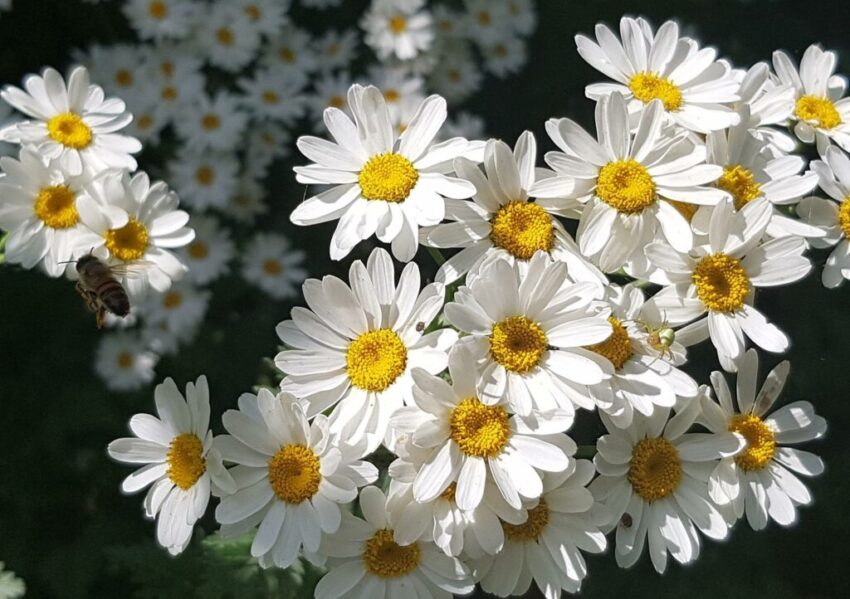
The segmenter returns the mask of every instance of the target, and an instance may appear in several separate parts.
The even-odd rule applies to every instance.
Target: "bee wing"
[[[132,279],[136,279],[142,277],[145,271],[153,266],[153,262],[141,260],[129,263],[116,264],[109,267],[111,274],[118,277],[126,277]]]

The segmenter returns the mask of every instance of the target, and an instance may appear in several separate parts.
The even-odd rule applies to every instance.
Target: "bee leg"
[[[105,323],[105,319],[106,309],[102,307],[99,307],[95,309],[96,320],[96,324],[98,329],[102,329]]]

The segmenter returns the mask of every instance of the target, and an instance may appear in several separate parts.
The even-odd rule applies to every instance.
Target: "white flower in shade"
[[[507,0],[508,10],[510,23],[516,32],[523,36],[528,36],[532,34],[537,25],[537,15],[533,0]]]
[[[176,355],[182,346],[192,341],[197,333],[200,323],[196,322],[192,328],[183,326],[176,330],[169,328],[169,320],[160,320],[155,323],[145,318],[139,332],[142,342],[153,352],[159,356]],[[122,319],[113,317],[114,321],[122,321]],[[110,326],[108,317],[106,326]],[[121,327],[123,323],[116,325]]]
[[[264,188],[252,178],[244,175],[240,179],[237,190],[229,197],[227,204],[223,210],[225,215],[238,222],[249,224],[253,223],[257,216],[268,212],[268,207],[264,200],[266,193]]]
[[[508,34],[502,39],[486,46],[481,49],[484,58],[486,70],[500,78],[505,78],[518,72],[527,62],[527,52],[526,43],[522,38]]]
[[[199,19],[199,25],[194,41],[208,60],[210,64],[232,73],[239,71],[248,65],[254,58],[260,46],[260,34],[254,23],[242,8],[233,3],[219,2],[209,6],[203,19]]]
[[[347,93],[352,83],[351,74],[345,70],[337,73],[326,73],[312,80],[314,93],[308,96],[309,107],[314,125],[314,130],[321,131],[324,123],[324,110],[330,107],[349,112]]]
[[[271,122],[265,121],[254,124],[249,131],[246,142],[245,158],[243,164],[243,169],[238,188],[237,194],[244,190],[246,180],[256,184],[267,175],[269,166],[276,160],[290,155],[291,135],[289,131],[281,125]]]
[[[390,113],[390,118],[399,134],[404,131],[424,98],[424,80],[420,77],[412,74],[406,69],[398,67],[389,67],[383,65],[370,68],[367,77],[370,83],[376,86],[383,94]]]
[[[298,182],[333,186],[295,207],[290,217],[294,224],[307,225],[340,219],[331,241],[330,258],[338,260],[346,256],[357,243],[376,234],[379,240],[391,244],[393,255],[400,261],[410,261],[418,249],[418,227],[438,224],[445,217],[445,197],[459,199],[471,197],[476,190],[471,183],[445,174],[454,158],[469,150],[470,143],[458,137],[435,145],[433,141],[446,117],[446,101],[435,94],[423,101],[407,129],[398,137],[393,129],[386,101],[378,88],[353,85],[348,92],[348,103],[354,115],[354,122],[340,110],[333,108],[324,111],[325,123],[336,143],[309,136],[300,137],[297,143],[299,150],[309,159],[318,163],[295,168]]]
[[[456,40],[466,38],[465,26],[466,24],[465,20],[460,12],[443,4],[429,6],[433,18],[435,36],[436,40],[434,46],[438,49],[441,44],[448,40]]]
[[[90,176],[108,168],[124,168],[135,170],[137,161],[130,155],[142,149],[137,139],[115,133],[132,121],[132,115],[126,112],[124,103],[116,98],[105,98],[102,88],[90,84],[88,70],[79,66],[71,72],[67,84],[57,71],[48,67],[40,75],[28,75],[23,84],[26,91],[13,86],[5,86],[0,95],[9,104],[32,119],[19,122],[3,130],[0,136],[5,140],[34,146],[46,160],[57,160],[64,171],[76,176],[86,170]]]
[[[162,132],[169,123],[169,118],[160,108],[150,88],[146,88],[131,98],[133,105],[129,107],[133,112],[134,118],[125,131],[129,135],[138,139],[145,144],[154,146],[160,144],[160,136]]]
[[[110,390],[121,391],[132,391],[137,390],[150,383],[154,377],[154,368],[158,360],[158,356],[149,350],[136,333],[125,331],[117,331],[102,335],[95,351],[94,364],[95,371],[104,383]]]
[[[193,27],[200,19],[202,6],[194,0],[128,0],[123,7],[123,12],[140,38],[157,40],[172,39],[179,39],[187,37]]]
[[[666,21],[655,34],[646,19],[623,17],[620,22],[620,39],[604,24],[596,24],[596,42],[582,35],[575,36],[578,52],[590,65],[617,82],[593,84],[586,87],[586,95],[595,101],[614,92],[620,92],[627,101],[629,114],[639,113],[656,98],[662,103],[664,114],[681,127],[701,133],[726,128],[739,122],[739,116],[727,105],[738,100],[739,83],[729,65],[724,61],[715,60],[716,50],[709,47],[701,49],[693,39],[679,37],[679,27],[675,21]]]
[[[400,60],[410,60],[429,49],[433,41],[432,17],[428,11],[424,10],[425,0],[374,0],[360,22],[361,27],[365,32],[364,42],[372,48],[382,61],[394,56]]]
[[[586,460],[571,460],[569,468],[562,472],[545,475],[543,479],[543,493],[537,502],[529,502],[526,517],[519,523],[499,521],[504,537],[504,546],[497,554],[479,556],[472,562],[474,577],[484,591],[500,596],[525,595],[532,581],[547,599],[559,599],[564,591],[577,594],[587,573],[587,565],[582,552],[601,553],[606,549],[607,541],[599,527],[608,523],[608,514],[594,499],[587,487],[595,473],[593,464]]]
[[[286,14],[289,8],[290,0],[237,0],[233,3],[241,9],[251,25],[255,30],[264,35],[272,37],[278,35],[287,19]]]
[[[557,409],[542,412],[532,411],[525,417],[510,414],[504,405],[482,403],[477,394],[476,364],[466,347],[458,346],[450,352],[449,367],[452,384],[421,370],[413,370],[413,397],[415,405],[399,408],[391,418],[391,425],[397,435],[407,435],[414,446],[431,451],[420,465],[412,485],[413,496],[417,502],[425,503],[436,500],[454,483],[454,499],[461,510],[474,510],[483,500],[487,480],[494,482],[505,501],[515,509],[522,508],[522,499],[537,499],[542,491],[541,472],[557,472],[565,470],[569,465],[568,455],[574,453],[575,445],[569,437],[561,434],[571,426],[573,418],[572,412]]]
[[[118,94],[127,101],[140,92],[146,87],[143,66],[148,54],[144,46],[128,44],[116,44],[108,46],[93,44],[84,52],[72,52],[76,61],[88,68],[91,78],[100,83],[106,92]]]
[[[260,61],[266,68],[275,69],[296,70],[306,75],[316,70],[319,62],[312,44],[313,40],[310,34],[291,25],[287,25],[280,34],[276,35],[273,41],[264,47],[260,56]]]
[[[635,134],[630,133],[626,104],[622,94],[615,92],[600,99],[596,107],[597,141],[570,119],[550,119],[546,124],[547,132],[562,152],[548,152],[544,159],[556,172],[557,176],[539,180],[530,191],[542,206],[558,209],[571,208],[577,200],[583,205],[576,239],[583,255],[593,259],[606,272],[616,271],[632,258],[641,255],[644,247],[660,232],[677,251],[688,252],[694,243],[690,225],[684,216],[665,199],[688,204],[714,205],[728,196],[725,191],[705,186],[722,175],[722,167],[706,163],[706,148],[701,142],[683,132],[678,133],[663,125],[663,107],[660,101],[653,101],[640,113]]]
[[[447,48],[441,50],[441,58],[434,66],[429,75],[427,88],[432,89],[454,103],[459,103],[481,88],[483,78],[483,74],[466,46],[454,44],[449,44]]]
[[[251,79],[240,79],[238,83],[244,94],[241,98],[242,104],[251,112],[253,117],[260,119],[273,119],[291,126],[295,121],[303,116],[307,105],[308,99],[304,92],[306,81],[305,77],[300,71],[289,71],[261,69],[256,71]]]
[[[392,260],[386,250],[374,249],[365,265],[359,260],[352,263],[349,273],[350,287],[335,276],[307,280],[302,287],[309,310],[298,306],[291,311],[292,319],[278,324],[277,332],[283,342],[292,349],[280,352],[275,359],[276,366],[286,374],[280,387],[303,399],[309,418],[333,407],[330,417],[331,431],[355,443],[365,436],[369,437],[369,450],[373,449],[385,438],[391,414],[403,405],[413,403],[411,370],[418,367],[436,375],[446,369],[448,348],[457,340],[457,333],[449,328],[423,333],[444,305],[444,287],[434,282],[420,291],[419,267],[414,263],[406,264],[397,286]]]
[[[107,262],[108,266],[117,266],[121,269],[115,272],[132,301],[143,296],[148,288],[162,293],[171,286],[172,281],[182,278],[188,268],[169,251],[186,245],[194,239],[194,231],[186,226],[190,215],[178,209],[179,199],[162,181],[151,183],[146,173],[140,171],[131,177],[128,173],[118,171],[106,173],[88,184],[77,203],[81,221],[94,235],[79,240],[74,251],[75,257],[91,252]]]
[[[714,209],[709,227],[708,244],[695,248],[690,254],[680,253],[662,243],[652,243],[645,249],[648,260],[664,272],[672,284],[659,291],[646,305],[653,319],[665,318],[675,325],[688,322],[707,313],[707,318],[701,318],[679,331],[694,338],[691,344],[710,337],[724,369],[731,372],[736,370],[735,362],[744,354],[745,336],[766,351],[781,353],[788,349],[789,341],[783,332],[752,305],[756,288],[784,285],[802,279],[811,269],[811,263],[803,254],[807,247],[805,240],[793,236],[762,242],[764,234],[772,215],[772,206],[766,199],[760,198],[746,204],[741,210],[735,213],[731,202],[723,202]]]
[[[170,180],[184,202],[195,210],[204,211],[210,208],[224,208],[233,194],[236,192],[238,180],[239,162],[235,154],[227,152],[208,152],[200,153],[185,146],[178,153],[177,157],[169,163]]]
[[[198,285],[207,285],[229,271],[229,263],[234,257],[235,249],[228,230],[220,225],[216,218],[208,215],[197,215],[191,217],[192,226],[195,232],[195,239],[187,246],[179,249],[176,253],[178,257],[188,268],[187,278]]]
[[[155,388],[155,400],[158,417],[144,413],[134,415],[130,420],[129,426],[135,437],[117,439],[108,445],[109,456],[118,461],[142,466],[123,481],[122,492],[135,493],[150,485],[144,501],[145,515],[151,519],[157,518],[157,541],[173,555],[181,553],[189,544],[195,523],[205,514],[211,493],[235,492],[235,481],[223,467],[221,457],[213,445],[213,434],[209,427],[210,408],[208,383],[205,376],[200,376],[195,383],[187,383],[185,399],[172,379],[168,378]]]
[[[230,471],[239,490],[223,498],[214,515],[226,537],[239,536],[258,525],[251,547],[251,555],[259,559],[261,566],[287,568],[298,558],[302,548],[308,553],[317,553],[322,534],[339,530],[342,514],[339,504],[352,502],[357,495],[357,488],[375,481],[378,471],[373,465],[360,459],[363,453],[363,446],[348,445],[329,433],[327,419],[320,414],[310,424],[298,401],[286,393],[275,395],[267,389],[261,389],[258,395],[244,394],[239,398],[239,410],[227,410],[221,420],[229,434],[217,437],[215,444],[225,461],[237,465]]]
[[[458,341],[469,348],[477,365],[478,378],[476,396],[488,407],[504,401],[511,411],[526,417],[533,409],[547,411],[557,408],[573,411],[573,405],[593,407],[585,387],[609,379],[613,368],[608,360],[582,347],[603,341],[613,333],[605,311],[597,309],[593,299],[601,293],[600,283],[572,283],[563,262],[554,262],[542,251],[531,259],[526,270],[504,260],[495,260],[466,286],[461,286],[445,309],[445,318],[460,331],[468,333]]]
[[[513,151],[501,140],[488,140],[484,155],[484,172],[470,160],[461,157],[455,160],[454,169],[459,176],[471,182],[477,190],[471,201],[446,200],[446,218],[451,222],[421,229],[420,238],[424,245],[445,248],[459,247],[463,249],[447,260],[439,269],[436,279],[448,285],[470,271],[476,272],[486,259],[504,259],[511,263],[517,262],[524,268],[537,251],[547,252],[554,260],[565,262],[573,280],[598,281],[601,285],[607,282],[604,276],[581,256],[573,239],[556,218],[542,206],[532,201],[528,191],[534,184],[537,173],[535,168],[537,149],[536,141],[532,133],[526,131],[519,137]]]
[[[320,68],[327,71],[331,71],[339,69],[347,70],[352,62],[356,59],[358,54],[359,38],[358,32],[352,28],[339,31],[330,29],[314,41]]]
[[[422,540],[406,545],[400,545],[393,539],[393,530],[397,523],[392,518],[393,514],[387,512],[387,499],[378,488],[369,486],[361,491],[359,504],[365,520],[356,517],[347,512],[343,514],[343,521],[337,533],[323,536],[320,554],[328,556],[328,572],[319,582],[315,590],[315,599],[333,599],[348,597],[407,599],[414,596],[420,599],[446,599],[454,594],[469,594],[474,587],[467,567],[458,559],[444,554],[433,543]]]
[[[272,233],[258,233],[242,251],[242,275],[246,280],[255,285],[276,299],[294,298],[297,294],[297,289],[307,276],[303,263],[306,255],[303,250],[293,250],[288,240],[283,235]]]
[[[845,77],[833,74],[837,64],[836,52],[822,50],[818,45],[811,45],[804,53],[798,69],[789,56],[780,50],[773,53],[773,65],[780,82],[793,88],[795,104],[791,120],[794,124],[794,132],[800,140],[806,143],[816,142],[818,151],[822,156],[832,141],[850,152],[850,98],[843,98],[847,88],[847,81]]]
[[[723,459],[715,468],[709,480],[709,489],[712,497],[719,505],[730,505],[735,518],[740,518],[745,514],[751,527],[756,530],[764,529],[770,519],[785,527],[796,522],[796,506],[811,504],[811,493],[795,474],[811,476],[822,474],[824,467],[822,460],[815,454],[784,445],[806,442],[822,437],[826,430],[826,420],[815,414],[813,406],[808,401],[796,401],[768,414],[784,386],[789,372],[789,362],[783,361],[771,371],[757,394],[758,356],[754,349],[749,349],[742,360],[737,378],[737,401],[733,401],[733,396],[722,373],[713,371],[711,378],[719,403],[713,402],[707,394],[703,396],[703,421],[712,432],[734,431],[746,438],[746,448],[736,456]]]
[[[825,235],[809,239],[811,245],[817,248],[834,248],[827,259],[822,274],[822,284],[829,288],[834,288],[850,277],[850,209],[850,158],[837,148],[828,148],[822,160],[811,161],[811,169],[818,175],[820,188],[832,199],[813,197],[804,198],[797,206],[797,212],[804,222],[822,229]]]
[[[167,47],[151,58],[147,68],[150,74],[146,87],[150,88],[149,92],[155,104],[157,114],[160,119],[172,124],[184,106],[192,103],[194,99],[205,93],[205,77],[200,71],[201,63],[193,58],[185,56],[186,49],[175,49]]]
[[[794,90],[792,86],[778,84],[767,63],[759,62],[754,65],[743,74],[739,94],[742,99],[734,106],[742,117],[740,125],[748,127],[751,134],[764,141],[776,157],[795,151],[796,143],[795,139],[786,133],[784,126],[793,112],[795,105]],[[772,125],[783,126],[781,130]]]
[[[512,28],[507,3],[503,1],[494,2],[490,0],[463,0],[467,12],[465,24],[470,38],[484,47],[495,43],[510,36]]]
[[[175,121],[175,128],[178,134],[192,150],[201,153],[206,150],[233,151],[238,149],[240,139],[246,128],[248,115],[240,110],[240,98],[226,92],[219,92],[213,98],[201,93],[194,99],[191,105],[185,105],[180,111]]]
[[[161,294],[150,294],[141,308],[146,320],[146,326],[153,327],[161,326],[180,340],[190,338],[205,317],[211,295],[211,291],[198,289],[188,282],[177,282],[169,290]]]
[[[745,446],[745,440],[740,434],[726,430],[716,433],[687,433],[700,412],[700,402],[694,399],[681,411],[671,418],[669,409],[657,408],[649,418],[636,414],[628,429],[618,429],[603,413],[599,414],[609,433],[599,438],[594,463],[600,475],[589,487],[595,498],[607,507],[613,517],[605,532],[616,526],[616,562],[622,567],[630,567],[637,561],[647,543],[652,564],[659,573],[665,572],[668,552],[677,561],[684,564],[694,561],[699,555],[700,541],[697,530],[715,540],[725,539],[729,525],[709,496],[707,480],[709,472],[721,458],[735,455]]]

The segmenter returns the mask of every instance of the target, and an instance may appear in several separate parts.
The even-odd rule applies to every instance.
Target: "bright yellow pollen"
[[[799,119],[807,122],[821,129],[831,129],[843,123],[840,115],[833,102],[828,98],[809,95],[806,95],[799,98],[796,103],[795,112],[795,116]]]
[[[535,203],[515,201],[502,206],[491,221],[491,230],[490,237],[494,245],[505,250],[517,259],[529,260],[538,249],[549,253],[554,243],[554,230],[551,216],[541,207]]]
[[[498,322],[494,325],[490,337],[490,351],[494,360],[510,371],[520,373],[525,373],[537,366],[543,354],[548,349],[548,341],[544,331],[538,324],[523,316],[513,316]]]
[[[744,305],[744,301],[750,290],[750,281],[741,263],[737,258],[722,253],[718,253],[701,259],[695,268],[692,277],[699,298],[709,310],[728,313],[738,310]]]
[[[69,187],[62,185],[45,187],[40,190],[35,199],[34,208],[35,215],[47,226],[56,229],[62,229],[74,227],[79,222],[79,216],[76,207],[76,195]]]
[[[633,355],[633,351],[628,333],[626,329],[622,324],[620,320],[612,316],[607,319],[613,328],[612,334],[603,342],[587,347],[587,349],[601,355],[611,361],[616,369],[620,369],[629,358]]]
[[[203,453],[203,444],[197,435],[190,433],[182,433],[172,439],[166,458],[168,466],[167,475],[176,486],[185,491],[191,488],[199,480],[206,470],[206,464]]]
[[[171,290],[163,296],[162,302],[162,306],[167,309],[174,309],[178,307],[182,304],[183,298],[182,294],[176,291]]]
[[[402,341],[396,333],[389,329],[377,329],[362,334],[349,344],[346,355],[346,361],[348,376],[354,386],[368,391],[381,392],[388,388],[405,370],[407,363],[407,349]]]
[[[739,165],[731,165],[724,168],[723,174],[717,181],[717,186],[731,194],[733,198],[736,210],[740,210],[743,206],[761,196],[761,184],[755,181],[753,173],[748,169]]]
[[[278,275],[283,271],[283,267],[279,260],[273,259],[268,259],[263,262],[262,268],[264,272],[269,275],[273,276]]]
[[[390,152],[373,156],[368,160],[359,174],[358,179],[363,195],[367,200],[379,200],[391,202],[402,202],[407,198],[419,179],[419,174],[410,160],[399,154]]]
[[[272,90],[265,90],[261,95],[262,100],[264,103],[274,105],[280,103],[280,97],[277,93]]]
[[[278,55],[282,61],[287,63],[291,63],[295,62],[296,58],[296,53],[292,49],[288,47],[284,47],[279,50]]]
[[[197,169],[195,174],[195,178],[198,183],[202,185],[207,186],[211,185],[214,181],[215,177],[215,172],[211,167],[207,166],[202,166]]]
[[[774,456],[776,447],[775,434],[762,419],[753,414],[736,414],[729,423],[729,431],[736,432],[744,436],[747,442],[746,448],[734,458],[738,467],[745,471],[761,470],[767,466]]]
[[[850,196],[847,196],[841,204],[839,208],[838,221],[840,227],[844,233],[845,237],[850,238]]]
[[[206,258],[209,254],[209,250],[208,245],[201,241],[196,241],[188,246],[187,252],[189,256],[195,259],[202,259]]]
[[[482,458],[486,457],[491,458],[500,455],[507,443],[511,434],[508,414],[500,405],[487,406],[474,396],[463,400],[453,409],[450,420],[451,438],[466,455]]]
[[[125,69],[121,69],[116,72],[115,77],[116,82],[119,86],[126,87],[132,85],[134,79],[133,74],[129,71]]]
[[[536,541],[545,529],[549,521],[549,510],[545,498],[541,497],[539,500],[538,505],[528,511],[528,515],[526,520],[523,524],[515,525],[501,520],[501,524],[506,537],[515,541]]]
[[[676,111],[680,109],[682,105],[682,94],[680,89],[671,81],[656,74],[645,72],[641,72],[634,75],[630,80],[628,86],[636,98],[646,104],[655,99],[661,100],[666,111]]]
[[[92,132],[88,125],[84,122],[81,116],[72,112],[66,112],[57,115],[49,119],[47,123],[48,134],[51,139],[67,147],[79,150],[86,148],[92,142]]]
[[[133,357],[130,353],[126,352],[122,352],[118,355],[117,360],[118,366],[123,369],[128,369],[133,365],[134,361]]]
[[[454,502],[456,493],[457,483],[452,481],[445,490],[440,494],[440,498],[444,499],[450,502]]]
[[[651,502],[665,498],[674,492],[681,480],[682,474],[682,467],[678,452],[675,446],[664,438],[644,438],[633,447],[627,478],[636,494],[647,502]]]
[[[407,27],[407,23],[406,19],[402,16],[395,16],[390,19],[389,23],[389,27],[392,33],[397,35],[405,31]]]
[[[148,246],[149,240],[149,235],[146,226],[136,219],[131,217],[126,225],[118,229],[113,229],[107,230],[104,234],[105,244],[111,255],[120,260],[127,262],[137,260],[143,257]]]
[[[229,46],[233,44],[235,37],[230,29],[225,27],[221,27],[216,32],[216,38],[219,43],[225,46]]]
[[[298,504],[312,497],[318,492],[321,480],[320,467],[320,461],[311,448],[300,444],[287,444],[280,448],[268,461],[268,470],[269,482],[277,498],[291,504]]]
[[[203,128],[209,131],[216,130],[220,127],[221,123],[220,119],[217,115],[209,113],[203,116],[201,120],[201,124]]]
[[[689,223],[692,221],[693,217],[698,209],[698,206],[693,204],[669,199],[664,199],[662,200],[673,206]]]
[[[628,159],[608,163],[600,169],[597,180],[596,195],[606,203],[620,212],[627,214],[639,213],[654,203],[656,199],[656,186],[650,174],[643,165],[632,159]]]
[[[408,574],[417,568],[421,560],[421,552],[416,542],[405,546],[398,545],[393,539],[393,531],[388,529],[380,529],[367,541],[363,554],[364,569],[370,574],[384,578],[397,578]]]
[[[155,1],[150,2],[148,9],[149,15],[155,19],[161,20],[167,17],[169,12],[169,9],[166,3],[158,0],[153,0]]]

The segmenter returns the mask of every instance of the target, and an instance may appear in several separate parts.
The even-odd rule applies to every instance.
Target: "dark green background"
[[[154,549],[153,527],[142,518],[141,495],[126,497],[119,492],[120,481],[130,470],[107,459],[105,444],[126,432],[126,421],[132,413],[153,410],[151,389],[135,394],[108,394],[91,369],[98,334],[70,283],[4,266],[0,275],[0,559],[27,581],[30,597],[125,597],[138,593],[145,579],[149,597],[193,597],[191,589],[206,582],[205,597],[215,593],[197,545],[175,561]],[[827,472],[810,484],[817,502],[801,511],[797,526],[754,533],[740,522],[727,543],[705,542],[699,562],[686,568],[672,562],[666,576],[656,575],[644,558],[634,569],[619,572],[611,555],[591,559],[584,597],[721,597],[826,598],[850,596],[844,541],[850,533],[847,495],[850,491],[850,461],[847,456],[850,410],[847,401],[850,319],[847,309],[850,287],[829,292],[818,281],[826,252],[814,253],[815,271],[805,282],[761,294],[758,306],[791,336],[792,375],[781,402],[807,398],[829,422],[828,438],[805,447],[825,457]],[[591,33],[597,20],[615,24],[622,14],[647,15],[657,25],[666,18],[677,17],[690,33],[741,67],[768,58],[776,47],[798,56],[813,41],[840,52],[839,72],[850,73],[847,46],[850,11],[846,2],[756,1],[639,2],[538,0],[539,28],[531,43],[530,61],[523,75],[499,82],[491,80],[468,108],[486,118],[489,134],[512,142],[523,129],[533,129],[545,150],[552,147],[542,132],[547,117],[570,116],[590,126],[593,104],[582,95],[585,84],[604,79],[578,57],[572,37],[578,32]],[[270,300],[232,276],[215,285],[209,317],[193,345],[158,366],[157,380],[173,375],[180,385],[206,372],[212,389],[214,425],[220,432],[218,414],[234,405],[239,394],[273,373],[263,359],[276,353],[275,324],[287,316],[290,305]],[[96,8],[69,0],[16,0],[15,11],[0,15],[0,82],[18,83],[23,75],[47,65],[66,66],[70,49],[98,40],[107,43],[128,38],[128,28],[110,2]],[[292,161],[274,165],[268,184],[273,215],[262,227],[286,232],[310,252],[308,267],[313,276],[346,270],[351,259],[369,254],[365,243],[341,264],[329,264],[326,247],[332,225],[293,230],[285,217],[303,193],[290,176]],[[334,13],[299,12],[298,22],[318,32],[327,19],[337,25],[354,24],[366,2],[346,0],[344,8]],[[718,365],[708,347],[692,351],[692,372],[702,383]],[[580,443],[592,442],[593,416],[584,415],[574,433]],[[763,354],[763,371],[779,358]],[[263,596],[246,586],[240,596]],[[429,257],[422,251],[419,262],[431,269]],[[251,230],[239,229],[236,237],[245,238]]]

